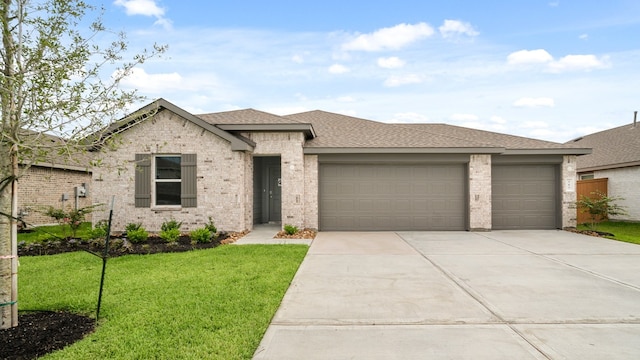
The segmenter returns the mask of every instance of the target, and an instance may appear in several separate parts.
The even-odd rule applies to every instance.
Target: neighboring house
[[[388,124],[320,111],[313,111],[286,116],[279,116],[251,109],[199,115],[194,115],[160,98],[142,109],[136,115],[113,125],[108,132],[120,134],[118,149],[103,149],[97,154],[106,167],[93,169],[92,189],[94,202],[108,203],[115,198],[113,229],[123,229],[127,223],[140,222],[149,230],[158,231],[163,221],[173,218],[183,222],[183,230],[203,226],[211,216],[219,229],[233,231],[250,229],[256,224],[272,222],[322,230],[476,230],[507,229],[555,229],[575,226],[575,155],[590,153],[585,148],[441,124]],[[107,212],[95,215],[94,220],[107,217]]]
[[[640,129],[637,124],[633,123],[611,129],[584,136],[566,143],[568,145],[592,148],[592,153],[577,158],[577,174],[579,180],[608,178],[608,195],[612,197],[620,197],[625,199],[616,203],[625,206],[629,215],[625,216],[611,217],[615,219],[640,221]]]
[[[55,220],[43,214],[44,210],[50,206],[67,210],[76,207],[80,208],[92,205],[89,188],[91,181],[91,172],[85,167],[49,163],[51,164],[40,164],[31,166],[18,181],[18,212],[28,226],[54,224]],[[90,214],[86,220],[91,221]]]

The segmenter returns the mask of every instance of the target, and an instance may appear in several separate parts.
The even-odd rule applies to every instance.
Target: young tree
[[[104,142],[106,137],[96,136],[111,122],[118,118],[130,103],[140,100],[134,91],[125,91],[118,88],[119,83],[137,65],[165,51],[165,46],[154,45],[152,50],[134,56],[128,61],[123,60],[128,45],[123,33],[114,35],[106,30],[99,18],[88,26],[83,25],[84,17],[98,10],[81,0],[0,0],[0,30],[3,34],[0,49],[0,105],[1,109],[0,146],[0,329],[17,326],[17,193],[18,179],[34,163],[74,163],[98,141]],[[115,40],[105,46],[98,44],[98,36],[115,35]]]
[[[590,192],[590,196],[586,196],[582,195],[576,204],[579,209],[582,213],[589,213],[590,217],[589,229],[596,232],[597,223],[600,221],[608,218],[608,216],[627,215],[627,213],[624,207],[615,203],[617,201],[625,199],[618,197],[609,197],[600,191]]]

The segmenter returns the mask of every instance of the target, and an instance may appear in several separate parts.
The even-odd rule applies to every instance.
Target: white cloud
[[[414,112],[406,112],[402,113],[395,113],[391,122],[396,123],[425,123],[429,121],[429,119],[427,116]]]
[[[541,129],[545,129],[549,127],[549,123],[542,121],[526,121],[519,126],[523,128]]]
[[[182,76],[175,72],[171,73],[149,74],[142,68],[138,67],[133,69],[129,75],[122,80],[122,85],[128,87],[137,89],[141,91],[152,93],[163,93],[167,88],[171,89],[182,88],[184,87]]]
[[[507,60],[508,65],[530,64],[534,64],[547,63],[553,61],[553,57],[546,50],[542,49],[535,50],[522,50],[514,52],[508,55]]]
[[[392,27],[384,28],[378,30],[372,33],[359,35],[354,39],[342,45],[342,50],[353,51],[370,51],[393,50],[401,48],[424,38],[432,36],[434,32],[432,27],[425,23],[420,23],[413,25],[404,23]]]
[[[303,56],[296,54],[291,57],[291,60],[295,63],[301,64],[304,63],[304,59]]]
[[[610,67],[609,58],[605,56],[598,59],[595,55],[568,55],[549,64],[548,71],[555,73],[570,71],[589,71],[595,69],[607,68]]]
[[[391,69],[394,68],[400,68],[404,66],[405,65],[405,61],[397,57],[389,57],[385,58],[378,58],[377,63],[379,67]]]
[[[455,113],[450,116],[450,120],[457,121],[465,121],[469,122],[474,121],[476,121],[480,118],[476,115],[472,114],[456,113]]]
[[[127,15],[138,15],[160,17],[164,16],[165,10],[157,5],[154,0],[117,0],[113,2],[116,6],[120,6],[124,7]]]
[[[414,74],[408,74],[406,75],[391,76],[385,80],[384,85],[388,87],[395,87],[409,84],[413,84],[422,83],[423,81],[422,77],[418,75]]]
[[[453,38],[457,36],[464,35],[471,37],[477,36],[479,34],[473,27],[470,23],[463,22],[458,20],[447,20],[438,28],[441,35],[445,38]]]
[[[546,97],[533,98],[531,97],[524,97],[517,100],[513,103],[513,106],[518,107],[531,107],[529,108],[538,107],[555,107],[554,99]]]
[[[553,56],[543,49],[535,50],[522,50],[514,52],[508,55],[507,62],[510,65],[521,65],[542,64],[546,65],[546,72],[557,73],[572,71],[589,71],[595,69],[607,68],[611,66],[608,56],[598,57],[592,54],[584,55],[568,55],[563,57],[558,60],[554,60]]]
[[[579,35],[579,39],[584,40],[588,40],[588,36],[589,38],[588,34],[584,33],[586,34],[583,34]]]
[[[349,68],[343,65],[339,64],[334,64],[329,67],[328,71],[333,74],[341,74],[349,72],[350,70]]]
[[[115,0],[113,5],[124,7],[125,9],[125,13],[130,16],[138,15],[156,17],[157,19],[154,25],[159,25],[169,30],[172,26],[172,21],[164,17],[165,13],[165,9],[157,5],[155,0]]]

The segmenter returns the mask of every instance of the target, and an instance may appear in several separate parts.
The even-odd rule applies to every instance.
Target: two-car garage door
[[[319,162],[319,230],[360,231],[434,230],[467,230],[469,221],[468,176],[468,162],[442,163],[395,163],[391,162],[369,163],[365,162]],[[491,171],[491,209],[492,229],[554,229],[560,226],[559,166],[557,160],[552,163],[527,164],[525,159],[511,158],[505,163],[503,158],[495,159]]]
[[[465,230],[467,221],[466,172],[466,164],[349,164],[321,163],[319,170],[319,218],[321,230],[457,230]]]

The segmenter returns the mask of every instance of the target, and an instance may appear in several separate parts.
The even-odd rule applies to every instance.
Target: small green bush
[[[190,237],[192,242],[197,243],[207,243],[211,242],[212,236],[211,232],[210,231],[207,227],[202,227],[204,228],[199,228],[194,230],[190,232]]]
[[[292,235],[298,232],[298,228],[297,227],[293,225],[285,224],[284,226],[284,230],[288,235]]]
[[[94,227],[90,232],[90,238],[93,239],[97,239],[106,237],[108,229],[108,222],[105,220],[100,220],[100,221],[96,223]]]
[[[217,233],[217,229],[211,217],[208,217],[209,221],[208,224],[205,225],[205,229],[206,227],[210,232],[213,236],[214,235]]]
[[[162,230],[159,235],[164,241],[169,243],[176,242],[179,238],[181,234],[179,228],[167,228],[169,229]]]
[[[127,231],[127,238],[133,243],[142,243],[146,241],[148,237],[148,233],[144,228],[140,226],[139,228],[130,230]]]
[[[140,223],[128,223],[125,228],[126,232],[128,233],[132,231],[139,230],[142,226],[142,224]]]
[[[163,223],[161,226],[161,231],[165,231],[174,229],[179,230],[182,225],[182,222],[179,222],[173,218],[171,218],[171,219],[164,222]]]

